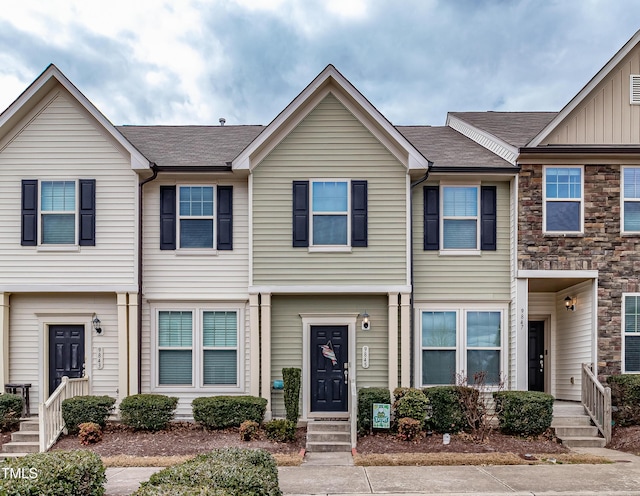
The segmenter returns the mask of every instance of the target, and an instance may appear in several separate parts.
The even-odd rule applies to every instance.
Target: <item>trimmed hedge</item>
[[[539,435],[546,431],[552,424],[554,397],[546,393],[531,391],[502,391],[493,393],[496,405],[496,410],[501,430],[508,434],[524,436],[534,436]]]
[[[456,433],[467,429],[468,423],[465,413],[464,407],[461,400],[461,388],[464,386],[436,386],[422,389],[429,402],[430,410],[430,415],[427,421],[427,426],[432,430],[439,433]],[[473,390],[477,396],[477,391]]]
[[[24,401],[21,395],[11,394],[2,394],[0,397],[0,431],[9,430],[18,425],[22,414]]]
[[[251,396],[215,396],[213,397],[200,397],[193,400],[192,404],[192,408],[194,420],[200,423],[207,429],[218,429],[230,427],[239,427],[245,420],[251,420],[261,424],[266,410],[267,400],[263,398]]]
[[[8,496],[36,496],[47,495],[102,496],[104,492],[104,485],[106,481],[105,468],[99,456],[90,451],[77,450],[73,451],[56,451],[44,453],[31,454],[17,459],[8,459],[0,463],[0,494]]]
[[[284,400],[286,412],[286,419],[293,422],[297,422],[299,414],[300,393],[301,381],[301,369],[297,368],[283,368],[282,370],[284,385]]]
[[[423,392],[420,389],[410,388],[399,393],[396,400],[393,405],[396,422],[404,418],[411,418],[419,421],[421,425],[425,422],[428,412],[429,401]]]
[[[296,438],[296,422],[284,419],[277,419],[266,422],[264,425],[265,432],[268,439],[278,442],[293,442]]]
[[[357,425],[359,435],[365,435],[369,433],[372,428],[373,422],[373,404],[378,403],[391,404],[390,391],[385,388],[370,387],[368,388],[362,388],[358,390],[358,410]]]
[[[616,425],[623,426],[636,425],[640,424],[640,375],[615,375],[608,377],[607,381],[611,389],[612,405],[616,408],[613,408],[612,415],[614,421]]]
[[[166,428],[174,416],[174,411],[177,407],[178,399],[179,398],[156,394],[139,394],[129,396],[123,399],[119,406],[122,423],[129,427],[139,430],[158,431]]]
[[[181,464],[167,468],[151,476],[148,482],[143,482],[140,489],[133,494],[136,496],[183,495],[246,496],[281,496],[278,481],[278,473],[275,461],[267,451],[235,448],[223,448],[201,455]]]
[[[92,422],[97,424],[104,429],[107,419],[114,408],[115,399],[108,396],[79,396],[63,400],[62,405],[62,416],[66,427],[69,433],[74,434],[78,433],[78,426],[83,423]]]

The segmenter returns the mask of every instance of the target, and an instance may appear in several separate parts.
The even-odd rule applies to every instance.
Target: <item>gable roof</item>
[[[428,161],[369,101],[332,65],[328,65],[262,132],[232,163],[233,169],[253,169],[314,107],[318,103],[330,92],[404,165],[407,169],[428,170]]]
[[[526,147],[535,147],[541,144],[575,108],[579,106],[584,101],[597,85],[601,83],[609,74],[640,42],[640,29],[632,37],[578,93],[556,116],[553,120],[546,125],[537,135],[532,138]]]
[[[29,111],[39,101],[58,84],[62,85],[78,102],[105,130],[109,135],[121,145],[131,155],[131,169],[136,170],[145,170],[150,169],[150,163],[113,125],[66,77],[54,64],[50,64],[36,79],[0,116],[0,137],[14,127]]]

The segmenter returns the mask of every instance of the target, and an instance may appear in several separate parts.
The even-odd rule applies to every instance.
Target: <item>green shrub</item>
[[[636,425],[640,424],[640,375],[615,375],[608,377],[607,381],[611,388],[612,405],[615,407],[612,412],[612,416],[616,425],[623,426]]]
[[[192,408],[194,420],[202,424],[208,429],[218,429],[230,427],[239,427],[246,420],[252,420],[258,423],[262,422],[266,410],[267,400],[263,398],[251,396],[216,396],[214,397],[200,397],[193,400],[192,404]]]
[[[99,456],[89,451],[77,450],[75,451],[57,451],[27,455],[16,459],[8,459],[0,463],[0,494],[7,496],[32,496],[49,495],[100,496],[104,494],[104,485],[106,481],[105,468]],[[11,470],[16,474],[21,476],[16,478],[11,478]]]
[[[508,434],[524,436],[534,436],[539,435],[546,431],[551,425],[553,413],[553,396],[541,392],[529,391],[501,391],[493,394],[495,401],[495,405],[501,431]]]
[[[359,435],[366,435],[371,431],[373,424],[373,404],[376,403],[390,404],[391,402],[389,389],[383,388],[369,387],[371,388],[362,388],[358,390],[358,412],[357,423]]]
[[[21,395],[11,394],[2,394],[0,397],[0,431],[10,430],[19,424],[23,409],[24,401]]]
[[[464,386],[436,386],[422,389],[429,402],[429,417],[427,420],[427,424],[430,429],[439,433],[457,433],[467,428],[468,424],[461,398],[461,388]],[[478,395],[477,391],[473,390],[477,398]]]
[[[241,423],[239,430],[240,438],[243,441],[250,441],[258,437],[259,429],[259,424],[256,422],[251,420],[247,420]]]
[[[421,390],[412,388],[410,390],[404,391],[394,403],[393,407],[396,421],[405,418],[412,418],[419,421],[422,425],[426,419],[428,412],[429,401]]]
[[[86,423],[79,424],[79,431],[78,438],[80,439],[80,443],[84,445],[94,444],[102,440],[103,435],[102,428],[98,424],[91,422]]]
[[[79,424],[89,422],[93,422],[97,424],[103,429],[106,425],[106,421],[114,407],[115,399],[108,396],[79,396],[63,400],[62,405],[62,416],[69,434],[77,434]]]
[[[265,432],[268,439],[278,442],[293,442],[296,438],[296,422],[284,419],[276,419],[265,423],[264,426]]]
[[[159,431],[166,428],[173,417],[179,398],[156,394],[138,394],[124,398],[120,404],[121,419],[124,425],[139,430]]]
[[[286,419],[294,422],[298,422],[299,410],[299,401],[301,382],[301,369],[297,368],[283,368],[282,370],[284,385],[284,400],[286,412]]]
[[[186,495],[244,496],[249,495],[282,496],[278,484],[278,475],[276,463],[272,456],[267,451],[235,448],[224,448],[200,455],[184,463],[167,468],[151,476],[148,482],[143,482],[141,487],[134,495],[139,496]]]
[[[401,418],[398,422],[398,432],[397,436],[401,439],[407,441],[412,441],[416,439],[421,434],[422,430],[422,422],[418,420],[408,417],[404,417],[406,418]]]

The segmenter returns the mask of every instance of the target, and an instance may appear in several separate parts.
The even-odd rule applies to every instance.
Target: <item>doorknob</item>
[[[544,360],[541,356],[540,363],[540,372],[543,372],[544,362]]]
[[[348,376],[349,374],[348,369],[348,365],[346,362],[344,365],[343,375],[344,373],[344,383],[347,384],[348,384]]]

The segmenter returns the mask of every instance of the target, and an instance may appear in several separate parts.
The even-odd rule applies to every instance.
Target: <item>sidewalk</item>
[[[409,495],[446,494],[450,496],[475,494],[479,495],[554,496],[580,495],[621,496],[640,495],[640,457],[607,449],[589,449],[584,451],[612,459],[612,464],[592,465],[451,466],[423,467],[359,467],[348,465],[350,456],[343,458],[336,456],[334,466],[329,457],[321,457],[304,463],[299,467],[279,467],[280,487],[285,495],[292,496],[324,495],[341,496],[361,496],[373,494]],[[160,468],[108,468],[107,474],[108,481],[105,496],[119,496],[131,494],[138,488],[138,484]]]

